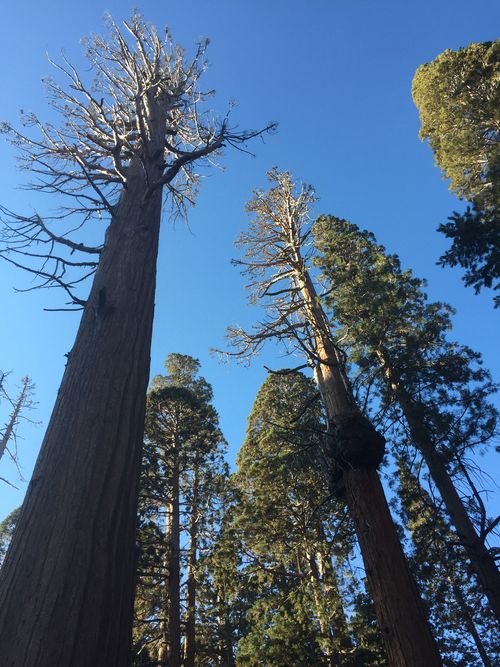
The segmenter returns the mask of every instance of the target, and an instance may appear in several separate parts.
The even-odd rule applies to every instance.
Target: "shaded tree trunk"
[[[181,667],[181,637],[180,614],[180,499],[179,476],[179,450],[177,442],[172,451],[172,468],[171,491],[172,496],[171,513],[171,525],[169,551],[168,597],[169,601],[168,612],[168,652],[167,661],[168,667]]]
[[[89,667],[127,666],[130,654],[134,572],[134,544],[137,496],[154,305],[155,278],[162,195],[159,189],[145,200],[146,176],[138,161],[130,166],[128,185],[115,208],[100,261],[26,497],[19,523],[0,576],[0,642],[4,667]]]
[[[431,435],[420,413],[419,407],[415,404],[410,395],[402,385],[392,368],[388,356],[382,352],[377,352],[388,382],[402,410],[409,427],[413,442],[422,455],[446,508],[452,524],[455,528],[460,542],[465,550],[480,584],[499,623],[500,623],[500,575],[494,559],[484,542],[480,539],[448,472],[446,465],[440,454],[435,448]]]
[[[473,639],[484,667],[493,667],[476,627],[468,605],[464,598],[461,589],[450,576],[449,581],[452,588],[459,607],[467,628]]]
[[[183,667],[194,667],[196,650],[196,574],[198,539],[198,508],[199,476],[198,469],[195,467],[193,486],[193,494],[190,518],[189,521],[189,531],[190,539],[188,561],[187,596],[187,604],[184,659]]]

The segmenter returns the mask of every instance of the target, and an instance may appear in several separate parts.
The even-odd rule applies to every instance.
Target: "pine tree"
[[[196,652],[196,600],[198,584],[198,555],[205,528],[212,520],[220,478],[226,472],[223,460],[224,441],[218,425],[217,413],[211,404],[213,390],[204,379],[198,376],[200,362],[186,355],[170,354],[165,364],[167,375],[155,377],[147,400],[146,433],[140,489],[139,573],[136,600],[136,619],[135,636],[136,654],[141,654],[146,646],[149,654],[156,653],[158,664],[193,666]],[[183,535],[188,539],[187,554],[182,547]],[[183,578],[187,591],[183,595]],[[148,629],[143,631],[144,623]]]
[[[317,220],[314,227],[315,244],[318,249],[317,262],[327,282],[328,294],[326,301],[340,329],[339,334],[351,348],[353,362],[358,364],[368,385],[378,387],[383,404],[392,412],[392,422],[399,419],[395,403],[400,409],[412,443],[422,454],[461,542],[469,558],[492,608],[500,620],[500,576],[485,540],[497,522],[489,520],[483,503],[468,473],[465,458],[475,447],[480,448],[490,442],[496,430],[497,412],[487,399],[495,388],[487,371],[481,367],[481,357],[468,348],[446,340],[451,310],[447,305],[427,302],[422,281],[414,277],[410,271],[402,271],[397,257],[386,253],[384,247],[377,244],[374,235],[344,220],[325,215]],[[455,484],[461,478],[469,487],[470,500],[464,502]],[[480,517],[479,533],[468,513],[469,506]]]
[[[240,263],[251,280],[252,300],[263,302],[266,316],[263,322],[250,333],[238,328],[230,329],[229,338],[237,349],[236,356],[247,359],[255,355],[266,341],[272,338],[286,343],[290,351],[300,351],[313,368],[328,418],[332,487],[345,494],[350,514],[355,526],[375,607],[391,664],[441,664],[415,584],[408,568],[377,472],[384,454],[384,439],[363,414],[355,399],[346,370],[344,355],[332,333],[330,323],[320,303],[315,285],[309,272],[312,257],[308,241],[311,231],[308,224],[310,207],[315,198],[313,189],[305,186],[296,188],[289,174],[272,170],[268,179],[275,185],[266,193],[258,191],[247,207],[254,216],[247,231],[238,242],[246,248],[244,258]]]
[[[455,548],[455,535],[428,493],[421,484],[406,454],[402,453],[398,456],[399,492],[403,520],[411,536],[412,548],[412,561],[417,578],[426,598],[445,665],[459,665],[493,667],[493,656],[499,652],[495,620],[490,610],[482,602],[481,592],[467,563],[464,550]]]
[[[498,289],[500,274],[500,245],[498,228],[500,196],[500,89],[499,81],[500,65],[500,39],[494,42],[474,43],[457,51],[447,50],[433,61],[419,67],[412,82],[413,98],[419,110],[421,122],[420,138],[428,140],[434,152],[436,162],[450,181],[450,186],[458,195],[474,205],[463,214],[454,213],[446,223],[437,229],[453,240],[452,247],[439,259],[442,265],[460,265],[466,269],[464,284],[474,286],[476,293],[484,286]],[[495,305],[500,305],[500,297],[496,296]]]

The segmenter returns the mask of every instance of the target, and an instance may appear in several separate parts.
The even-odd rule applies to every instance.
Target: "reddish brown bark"
[[[438,666],[442,663],[425,614],[424,608],[400,543],[377,471],[383,455],[383,441],[369,422],[362,417],[357,406],[337,348],[332,338],[328,321],[321,307],[313,284],[306,270],[297,271],[297,281],[303,297],[305,311],[315,339],[317,359],[315,374],[329,420],[332,449],[333,472],[337,483],[344,488],[349,511],[355,527],[365,567],[369,588],[373,598],[378,620],[390,665],[395,667]],[[296,264],[302,265],[298,254]]]
[[[149,372],[151,331],[153,318],[156,263],[162,194],[160,189],[144,200],[145,176],[139,164],[130,166],[128,185],[116,206],[98,268],[22,510],[18,526],[0,576],[0,628],[1,662],[6,667],[89,667],[121,667],[129,662],[133,598],[136,495],[144,420],[145,398]]]

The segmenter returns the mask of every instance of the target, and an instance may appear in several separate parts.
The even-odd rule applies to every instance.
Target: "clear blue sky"
[[[222,346],[225,327],[230,323],[249,324],[258,313],[246,306],[242,280],[229,261],[236,254],[233,242],[247,222],[243,207],[253,188],[265,186],[265,171],[275,165],[314,185],[321,199],[316,212],[334,213],[373,231],[381,242],[429,282],[428,293],[433,300],[446,300],[457,308],[454,337],[483,353],[486,365],[500,378],[498,351],[498,313],[493,310],[488,291],[478,297],[461,285],[460,272],[436,268],[435,261],[448,244],[435,230],[459,204],[434,166],[431,149],[418,140],[418,117],[409,92],[415,68],[446,49],[497,38],[500,10],[497,0],[423,0],[417,4],[398,0],[255,0],[249,3],[236,0],[147,0],[139,6],[146,19],[160,26],[169,24],[175,40],[191,51],[199,36],[212,39],[208,54],[211,65],[204,86],[218,89],[214,107],[223,113],[230,99],[238,101],[234,116],[241,128],[261,128],[270,119],[279,121],[279,133],[253,145],[257,157],[228,153],[223,161],[224,171],[210,173],[203,184],[196,208],[189,213],[190,229],[178,223],[174,230],[166,218],[161,242],[151,375],[161,372],[163,360],[173,350],[200,358],[204,376],[211,382],[232,459],[242,442],[248,413],[265,374],[263,363],[277,367],[291,364],[271,349],[248,369],[232,365],[220,366],[207,349]],[[20,109],[36,111],[42,118],[49,118],[41,78],[51,73],[45,51],[56,59],[61,47],[77,67],[84,67],[78,40],[91,32],[103,32],[102,14],[108,9],[118,22],[130,12],[124,2],[43,2],[27,0],[3,6],[0,48],[0,120],[16,121]],[[77,326],[79,315],[43,312],[43,307],[61,304],[61,294],[44,292],[14,294],[12,286],[29,287],[29,278],[0,263],[0,369],[11,370],[11,389],[23,374],[30,374],[37,386],[38,410],[31,415],[42,422],[38,427],[24,428],[19,454],[24,476],[29,478]],[[15,188],[21,180],[10,147],[2,140],[0,170],[2,186],[0,202],[20,212],[30,212],[38,205],[35,195]],[[0,474],[19,485],[19,493],[0,484],[0,518],[20,503],[26,487],[6,459],[0,463]]]

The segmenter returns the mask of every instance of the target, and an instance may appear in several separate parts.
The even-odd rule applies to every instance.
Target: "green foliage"
[[[468,207],[463,214],[455,212],[449,218],[449,222],[439,226],[438,231],[444,233],[446,237],[452,240],[451,248],[439,259],[439,264],[453,266],[459,265],[466,269],[463,279],[466,286],[472,286],[477,294],[483,286],[496,290],[500,288],[500,263],[499,222],[497,209],[482,209],[475,203],[472,208]],[[495,296],[494,301],[495,307],[500,307],[500,296]]]
[[[472,45],[455,51],[447,50],[430,63],[420,66],[415,75],[412,88],[413,97],[420,113],[421,124],[420,137],[428,140],[434,152],[437,163],[451,182],[450,186],[459,196],[471,201],[481,202],[488,206],[498,207],[500,199],[500,40]]]
[[[211,403],[213,393],[209,384],[198,375],[200,366],[198,361],[186,355],[170,354],[165,364],[167,375],[155,377],[147,401],[145,434],[139,496],[138,565],[138,581],[135,604],[135,616],[134,639],[136,664],[140,665],[145,655],[156,656],[165,628],[169,602],[166,583],[169,575],[171,554],[168,534],[173,502],[178,502],[181,509],[181,532],[186,537],[190,518],[195,515],[199,551],[207,549],[219,516],[219,497],[228,473],[224,460],[225,442],[219,427],[217,412]],[[185,574],[187,554],[181,552],[179,565]],[[174,499],[174,486],[179,488],[179,499]]]
[[[13,534],[22,508],[18,507],[9,514],[0,524],[0,567],[4,559]]]
[[[472,634],[476,632],[483,649],[492,659],[500,649],[497,638],[496,621],[483,599],[475,578],[468,565],[465,552],[455,544],[455,536],[450,526],[428,493],[419,482],[417,471],[413,469],[408,458],[403,455],[398,458],[400,515],[411,537],[411,565],[427,605],[435,636],[445,665],[479,666],[483,664],[478,653],[478,648]]]
[[[434,445],[450,462],[456,454],[474,446],[480,448],[490,442],[496,431],[497,412],[488,399],[496,389],[487,370],[482,367],[481,355],[447,339],[452,309],[446,304],[428,302],[424,291],[425,283],[412,275],[411,271],[401,269],[398,257],[387,253],[384,247],[376,242],[374,235],[347,221],[330,216],[322,216],[314,224],[314,241],[319,253],[317,260],[328,290],[325,301],[330,311],[333,325],[338,327],[338,333],[349,347],[351,358],[360,370],[356,385],[359,391],[371,392],[392,415],[392,421],[401,422],[394,408],[395,382],[402,386],[412,399],[415,410],[433,435]],[[392,381],[386,375],[390,370]]]
[[[463,214],[455,213],[446,224],[437,228],[453,241],[452,246],[440,259],[441,265],[460,266],[466,269],[464,282],[479,291],[482,286],[499,288],[500,264],[499,215],[500,193],[500,40],[467,46],[457,51],[447,50],[433,61],[418,68],[413,81],[413,97],[420,113],[421,124],[420,137],[429,140],[437,163],[450,181],[450,186],[459,196],[473,203],[473,211],[468,210]],[[494,305],[500,305],[498,296]]]
[[[350,629],[348,608],[353,594],[358,595],[358,584],[352,580],[349,561],[353,554],[354,534],[343,503],[331,497],[328,490],[324,453],[325,423],[318,392],[313,381],[296,370],[269,375],[259,391],[248,421],[247,437],[237,457],[238,469],[231,479],[237,493],[232,511],[232,526],[240,545],[240,557],[238,598],[246,602],[245,625],[238,646],[237,665],[321,665],[386,664],[373,661],[357,662],[357,656],[373,654]],[[374,632],[375,642],[380,646],[380,636]]]

